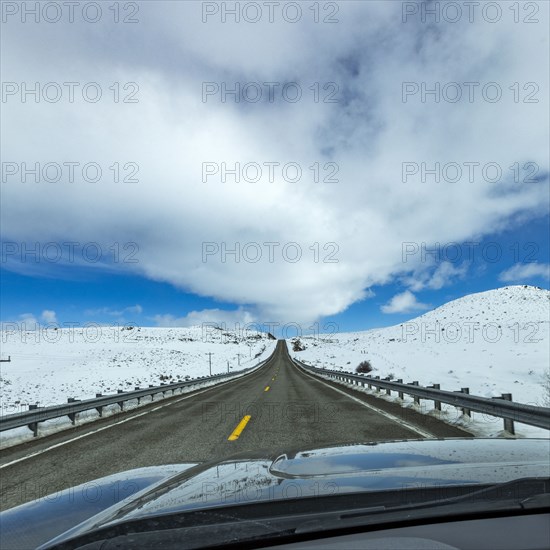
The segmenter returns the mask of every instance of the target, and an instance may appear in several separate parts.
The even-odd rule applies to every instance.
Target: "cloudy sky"
[[[33,13],[34,2],[2,2],[2,179],[1,183],[2,281],[2,322],[131,322],[168,327],[213,322],[297,323],[302,327],[335,323],[341,331],[393,324],[461,295],[515,283],[548,286],[549,174],[548,96],[549,86],[548,2],[480,4],[472,13],[463,2],[424,4],[417,2],[161,2],[82,3],[71,12],[63,3],[50,2],[48,9]]]

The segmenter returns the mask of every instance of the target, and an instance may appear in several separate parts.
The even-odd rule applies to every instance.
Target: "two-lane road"
[[[415,439],[423,437],[465,437],[468,433],[394,404],[314,377],[305,373],[291,361],[284,341],[279,341],[271,358],[263,367],[246,376],[223,384],[155,403],[143,408],[104,419],[0,452],[0,482],[1,508],[6,509],[24,502],[103,476],[139,467],[226,459],[234,455],[274,457],[282,452],[333,445],[397,439]]]

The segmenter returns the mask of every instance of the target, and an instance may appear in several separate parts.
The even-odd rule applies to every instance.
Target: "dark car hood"
[[[53,498],[46,498],[17,507],[0,514],[2,532],[0,545],[3,549],[35,547],[48,541],[59,542],[98,527],[117,522],[183,511],[266,501],[370,491],[458,484],[499,483],[519,478],[550,476],[550,441],[545,439],[446,439],[392,442],[334,447],[290,452],[278,457],[230,460],[214,464],[184,464],[139,469],[114,475],[64,491]]]

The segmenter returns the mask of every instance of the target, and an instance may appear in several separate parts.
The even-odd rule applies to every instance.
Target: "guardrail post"
[[[440,401],[434,400],[434,408],[439,411],[441,411],[441,403]],[[432,387],[431,388],[439,390],[440,388],[440,384],[432,384],[434,385],[428,387]]]
[[[370,381],[366,383],[368,384],[367,385],[369,389],[372,389],[372,385]],[[369,380],[371,377],[369,374],[368,376]]]
[[[74,426],[76,418],[76,413],[69,413],[68,416],[71,421],[71,422]],[[69,403],[73,403],[79,400],[76,399],[74,398],[68,398],[67,402]]]
[[[38,424],[39,423],[35,422],[34,423],[30,423],[28,426],[31,431],[33,431],[33,436],[36,437],[38,436]],[[38,405],[34,404],[29,404],[29,411],[38,409]]]
[[[462,408],[462,411],[463,415],[470,417],[471,415],[471,410],[467,408]],[[469,388],[467,387],[463,388],[460,389],[461,393],[469,394]]]
[[[380,392],[380,388],[379,386],[375,384],[376,391],[379,392]],[[380,377],[379,376],[375,376],[374,379],[379,380],[380,380]]]
[[[386,389],[386,393],[387,395],[391,395],[391,389],[387,388]],[[391,381],[391,378],[389,377],[387,377],[383,380]]]
[[[100,417],[102,417],[102,411],[103,407],[101,406],[97,406],[96,409]],[[98,398],[102,397],[102,393],[96,393],[96,398]]]
[[[505,418],[503,419],[504,423],[504,430],[510,433],[511,434],[515,435],[514,421],[511,419]],[[505,393],[501,395],[502,400],[512,401],[512,394],[510,393]]]
[[[139,406],[141,401],[141,397],[138,397],[137,400],[138,406]],[[142,388],[135,386],[134,389],[136,391],[138,391]]]
[[[399,398],[402,400],[404,399],[404,394],[402,390],[399,390],[398,393]],[[403,383],[403,379],[398,379],[397,382],[398,383],[402,384]]]
[[[415,404],[420,405],[420,398],[417,396],[413,396],[414,402]],[[419,382],[418,381],[415,381],[411,382],[411,385],[419,386]]]
[[[124,401],[119,401],[118,404],[120,407],[121,411],[124,410]],[[124,391],[119,389],[118,391],[117,389],[117,394],[121,394],[125,392]]]

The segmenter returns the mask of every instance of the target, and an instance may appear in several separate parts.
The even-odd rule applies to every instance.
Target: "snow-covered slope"
[[[401,325],[361,332],[336,334],[329,337],[301,338],[305,351],[290,352],[295,357],[320,367],[353,371],[362,360],[369,360],[374,368],[373,375],[384,377],[392,375],[397,379],[401,378],[406,382],[417,380],[422,385],[440,383],[442,389],[458,390],[462,387],[470,387],[470,393],[490,397],[512,392],[514,401],[549,406],[548,386],[544,387],[544,378],[550,364],[550,291],[530,286],[510,286],[462,297]]]
[[[42,329],[34,331],[6,330],[1,333],[2,359],[11,356],[11,362],[0,362],[0,391],[1,413],[6,414],[27,410],[30,403],[45,406],[66,402],[69,397],[82,399],[95,397],[96,393],[115,393],[118,389],[131,390],[136,386],[158,385],[162,383],[209,375],[209,359],[208,352],[212,352],[212,374],[227,372],[228,366],[234,371],[251,366],[268,357],[275,347],[276,341],[268,338],[266,334],[249,331],[234,332],[198,326],[189,328],[90,327],[86,328]]]

